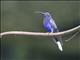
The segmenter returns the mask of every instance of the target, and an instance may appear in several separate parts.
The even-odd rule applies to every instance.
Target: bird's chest
[[[45,29],[49,32],[53,32],[54,27],[52,26],[51,19],[46,17],[47,18],[44,18],[43,24]]]
[[[50,21],[50,19],[45,17],[43,23],[44,26],[46,27],[51,26]]]

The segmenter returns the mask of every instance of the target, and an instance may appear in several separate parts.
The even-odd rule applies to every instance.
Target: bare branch
[[[42,36],[50,36],[59,35],[63,35],[74,31],[79,29],[80,31],[80,25],[76,27],[65,31],[54,33],[48,33],[36,32],[31,32],[19,31],[12,31],[4,32],[0,33],[0,37],[4,36],[5,35],[13,34],[20,35],[29,35]]]

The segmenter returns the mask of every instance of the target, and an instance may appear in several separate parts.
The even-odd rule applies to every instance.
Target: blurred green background
[[[59,28],[60,31],[66,30],[77,26],[80,25],[80,1],[1,1],[1,32],[10,31],[25,31],[42,32],[46,32],[43,27],[42,25],[43,21],[43,19],[42,15],[34,13],[36,11],[44,11],[42,12],[46,11],[50,12],[50,13],[55,20],[56,23]],[[50,40],[50,38],[48,37],[34,36],[30,36],[14,35],[9,35],[3,36],[3,38],[1,40],[1,59],[4,60],[80,60],[80,34],[78,34],[75,38],[68,42],[64,42],[65,38],[66,40],[67,38],[72,36],[72,34],[67,35],[63,36],[63,40],[64,44],[63,47],[64,51],[62,52],[59,51],[57,47],[51,45]]]

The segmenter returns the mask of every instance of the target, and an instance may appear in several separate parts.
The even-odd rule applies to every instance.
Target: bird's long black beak
[[[46,14],[44,12],[38,11],[33,12],[35,13]]]

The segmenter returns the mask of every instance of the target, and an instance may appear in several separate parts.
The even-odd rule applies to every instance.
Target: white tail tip
[[[60,51],[63,51],[62,45],[61,45],[60,41],[58,41],[56,42]]]

